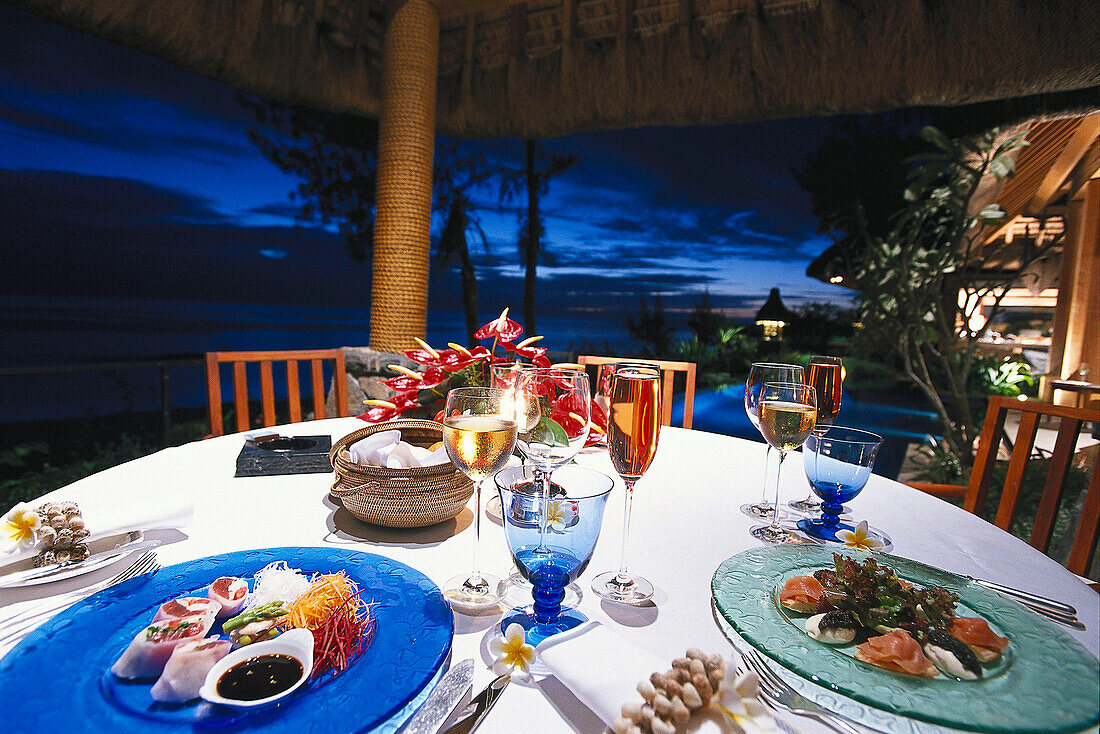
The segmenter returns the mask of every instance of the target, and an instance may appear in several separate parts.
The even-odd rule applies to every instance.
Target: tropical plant
[[[1001,180],[1014,175],[1014,154],[1026,144],[1022,133],[1003,138],[996,129],[976,137],[950,139],[936,128],[926,127],[920,136],[934,148],[916,159],[906,196],[907,204],[885,236],[874,236],[865,228],[856,230],[863,247],[849,250],[845,276],[861,293],[859,314],[865,336],[898,359],[903,373],[924,393],[943,423],[947,450],[968,460],[978,430],[968,397],[973,389],[972,368],[983,328],[973,317],[983,308],[986,321],[994,319],[1016,273],[983,266],[1004,261],[1009,254],[1023,268],[1047,255],[1058,240],[1009,251],[1003,240],[985,244],[984,225],[1003,223],[1005,214],[995,203],[975,211],[980,183],[988,179]]]
[[[651,309],[643,295],[640,300],[639,313],[637,319],[629,315],[626,316],[626,326],[630,335],[640,346],[642,356],[659,358],[667,356],[670,352],[671,346],[670,340],[674,330],[673,326],[667,323],[661,298],[657,296],[654,300],[654,305]]]
[[[687,325],[692,331],[699,342],[708,345],[717,344],[723,326],[726,320],[725,316],[714,309],[708,288],[700,295],[699,299],[694,305],[687,319]]]

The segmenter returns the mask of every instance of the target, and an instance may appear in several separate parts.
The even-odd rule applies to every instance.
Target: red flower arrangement
[[[410,359],[426,368],[420,373],[399,365],[389,365],[391,369],[401,374],[382,382],[396,394],[388,400],[366,400],[369,409],[358,417],[369,423],[383,422],[412,411],[419,411],[440,423],[446,396],[451,388],[466,386],[489,386],[492,378],[492,365],[528,362],[537,367],[551,367],[545,348],[533,345],[544,337],[538,335],[516,342],[523,332],[523,326],[508,317],[509,308],[505,308],[499,317],[479,328],[473,336],[480,341],[493,340],[490,348],[479,345],[469,349],[453,342],[444,350],[436,350],[422,340],[416,339],[420,348],[403,352]],[[584,430],[583,407],[574,404],[576,396],[563,395],[550,405],[550,419],[556,422],[572,437]],[[591,408],[589,444],[599,442],[606,431],[606,414],[594,401]],[[506,356],[497,355],[498,346]]]

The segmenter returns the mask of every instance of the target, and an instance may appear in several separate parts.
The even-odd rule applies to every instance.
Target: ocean
[[[87,298],[0,295],[0,423],[105,415],[130,410],[152,410],[160,407],[160,373],[154,368],[16,374],[12,371],[30,368],[148,360],[172,357],[200,357],[205,351],[265,349],[308,349],[369,345],[369,307],[351,308],[114,298]],[[631,341],[623,321],[582,316],[540,314],[538,326],[548,349],[564,352],[579,349],[596,353],[629,352]],[[169,392],[172,407],[203,406],[206,398],[202,366],[192,365],[169,368]],[[442,347],[449,341],[465,343],[463,313],[452,311],[432,311],[428,315],[427,341]],[[485,314],[484,322],[498,314]]]

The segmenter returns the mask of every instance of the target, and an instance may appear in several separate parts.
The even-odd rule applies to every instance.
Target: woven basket
[[[460,513],[473,493],[473,483],[450,462],[436,466],[401,469],[367,466],[354,463],[347,451],[348,446],[377,432],[396,429],[401,431],[402,439],[410,444],[426,448],[443,439],[440,424],[428,420],[398,419],[357,430],[336,441],[331,448],[330,457],[336,477],[330,491],[355,517],[366,522],[389,527],[406,528],[427,526],[449,519]]]

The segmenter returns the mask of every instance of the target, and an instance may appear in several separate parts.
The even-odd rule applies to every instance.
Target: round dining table
[[[629,569],[648,578],[656,586],[652,604],[636,607],[603,601],[588,589],[592,576],[619,566],[624,506],[623,485],[612,468],[605,449],[587,448],[576,461],[614,477],[615,484],[592,561],[576,583],[582,593],[578,609],[628,640],[667,661],[682,657],[689,647],[729,657],[732,645],[715,618],[711,596],[711,578],[723,560],[761,544],[748,534],[755,521],[739,512],[739,506],[762,496],[766,445],[722,435],[664,426],[653,464],[636,486],[629,540]],[[193,517],[155,549],[162,567],[233,551],[290,546],[352,549],[382,555],[409,565],[441,587],[447,579],[469,570],[474,540],[474,500],[455,518],[429,527],[395,530],[358,521],[329,494],[332,473],[235,477],[236,460],[243,447],[242,434],[227,435],[166,449],[106,470],[50,493],[41,499],[78,501],[88,517],[136,507],[154,515],[159,505],[185,500],[193,505]],[[1067,569],[1020,540],[953,505],[874,474],[862,492],[848,503],[854,520],[864,519],[893,539],[893,553],[959,574],[993,581],[1064,601],[1075,607],[1085,630],[1064,629],[1095,657],[1100,651],[1100,595]],[[478,730],[484,734],[523,732],[602,732],[606,725],[553,676],[514,680]],[[456,613],[451,660],[475,659],[474,692],[494,679],[488,641],[496,635],[503,608],[475,615]],[[110,568],[62,583],[0,591],[0,619],[41,597],[107,577],[124,567],[122,559]],[[481,525],[481,569],[506,577],[513,567],[501,524],[486,515]],[[337,418],[274,427],[283,436],[331,435],[334,440],[364,426],[358,418]],[[792,454],[784,464],[781,480],[783,502],[807,495],[807,485],[800,455]],[[943,730],[861,706],[874,729],[895,732]],[[784,715],[796,731],[828,731],[813,721]],[[814,685],[806,682],[800,689],[813,694]],[[1100,680],[1074,683],[1100,687]],[[494,494],[486,490],[483,504]]]

